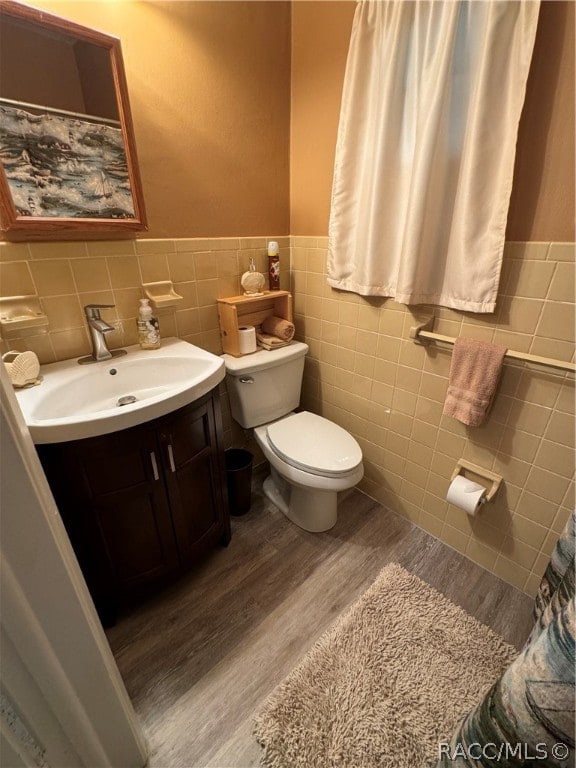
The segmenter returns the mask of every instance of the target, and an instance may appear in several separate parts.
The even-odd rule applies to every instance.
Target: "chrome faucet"
[[[90,334],[92,345],[92,355],[78,359],[78,364],[85,364],[103,361],[127,354],[125,350],[121,349],[112,351],[109,350],[105,338],[105,334],[115,329],[100,317],[100,309],[112,308],[116,305],[104,305],[90,304],[83,307]]]

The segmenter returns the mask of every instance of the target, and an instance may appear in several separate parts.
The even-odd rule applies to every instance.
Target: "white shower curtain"
[[[436,304],[476,312],[494,312],[513,174],[516,139],[537,24],[539,4],[536,0],[363,0],[356,10],[345,78],[336,153],[329,235],[328,281],[333,287],[362,294],[390,297],[405,304]]]

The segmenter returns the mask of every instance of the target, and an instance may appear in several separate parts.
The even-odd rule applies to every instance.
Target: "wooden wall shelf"
[[[218,299],[218,310],[222,345],[224,352],[237,357],[241,356],[238,331],[239,326],[252,325],[258,328],[267,317],[274,316],[293,322],[292,305],[292,296],[290,292],[280,290],[278,291],[269,291],[260,296],[251,296],[243,295]]]

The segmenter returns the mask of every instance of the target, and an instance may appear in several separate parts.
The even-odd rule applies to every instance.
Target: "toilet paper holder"
[[[463,474],[463,470],[467,470],[491,482],[491,487],[487,491],[486,495],[483,499],[483,502],[489,502],[494,498],[498,491],[503,480],[502,476],[485,469],[463,459],[459,459],[457,463],[456,467],[451,476],[451,483],[458,475]]]

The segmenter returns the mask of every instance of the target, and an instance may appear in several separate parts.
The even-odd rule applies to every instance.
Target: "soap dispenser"
[[[152,315],[152,309],[149,304],[149,299],[144,298],[140,300],[139,316],[137,322],[139,344],[142,349],[156,349],[160,348],[160,335],[158,319]]]
[[[256,266],[253,257],[250,257],[248,271],[244,273],[241,278],[241,285],[244,289],[245,295],[250,296],[261,296],[265,283],[265,279],[264,275],[256,270]]]

